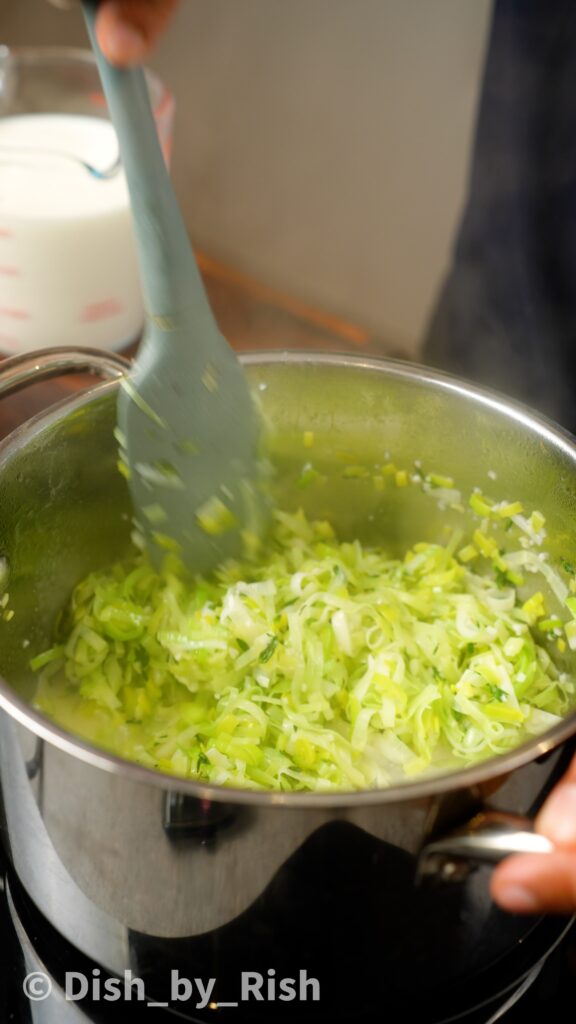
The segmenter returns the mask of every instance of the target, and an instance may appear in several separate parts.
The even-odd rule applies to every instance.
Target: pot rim
[[[389,804],[428,798],[458,789],[477,786],[494,778],[506,775],[552,751],[576,733],[576,709],[558,725],[508,752],[463,769],[396,784],[382,789],[334,791],[327,793],[248,790],[203,783],[175,776],[126,760],[77,738],[37,711],[15,693],[0,675],[0,708],[21,725],[71,756],[76,756],[95,767],[126,777],[129,781],[180,792],[198,799],[229,803],[314,810],[341,807]],[[413,380],[434,385],[442,391],[457,394],[517,422],[569,457],[576,467],[576,442],[568,432],[540,414],[531,412],[527,407],[492,390],[480,388],[452,375],[398,359],[366,357],[349,353],[304,352],[295,349],[241,353],[240,361],[247,366],[290,364],[296,366],[304,364],[383,372],[389,377]],[[63,401],[34,417],[0,443],[0,467],[24,441],[31,440],[43,429],[64,415],[118,387],[120,381],[111,381],[99,384]]]

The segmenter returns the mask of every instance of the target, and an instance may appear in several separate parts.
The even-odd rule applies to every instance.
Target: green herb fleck
[[[262,652],[259,657],[260,663],[266,663],[271,659],[278,644],[278,639],[275,635],[267,645]]]

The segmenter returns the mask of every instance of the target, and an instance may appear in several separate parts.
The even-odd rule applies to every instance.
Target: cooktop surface
[[[397,1013],[411,1009],[420,1024],[442,1024],[449,1021],[465,1024],[491,1024],[497,1020],[509,1024],[518,1024],[545,1012],[551,1020],[560,1020],[567,1004],[576,996],[576,930],[568,919],[543,918],[520,946],[490,970],[490,975],[469,984],[467,1001],[452,985],[443,1000],[433,999],[426,1010],[426,994],[418,992],[417,978],[413,989],[406,992],[405,1006],[379,1003],[367,1011],[365,999],[359,998],[359,1014],[334,1017],[334,1004],[324,1011],[322,1001],[246,1003],[235,1006],[217,1005],[210,997],[208,977],[195,979],[192,964],[188,969],[181,963],[162,980],[149,974],[150,988],[141,983],[136,971],[123,979],[113,979],[65,941],[35,908],[15,878],[4,873],[0,901],[0,946],[3,955],[0,976],[0,1021],[20,1024],[103,1024],[131,1020],[169,1024],[181,1020],[195,1022],[220,1021],[225,1024],[271,1024],[275,1021],[303,1024],[337,1020],[345,1024],[362,1024],[399,1019]],[[263,986],[273,983],[280,995],[279,980],[269,972]]]

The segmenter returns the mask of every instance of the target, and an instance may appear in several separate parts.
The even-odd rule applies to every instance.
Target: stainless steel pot
[[[272,933],[285,919],[271,912],[287,885],[293,908],[306,892],[326,908],[339,901],[344,936],[350,908],[365,905],[367,922],[375,906],[400,938],[397,953],[431,977],[458,978],[464,969],[482,969],[524,938],[535,922],[500,914],[490,905],[486,870],[463,871],[463,865],[496,859],[516,849],[548,850],[548,843],[531,831],[530,819],[567,761],[563,743],[576,732],[575,717],[506,756],[443,778],[425,779],[384,791],[329,795],[238,792],[177,780],[115,758],[68,735],[29,706],[34,687],[28,660],[48,644],[55,618],[80,576],[120,555],[130,543],[130,507],[124,480],[117,471],[113,431],[118,380],[127,366],[121,359],[87,351],[55,350],[5,362],[0,369],[0,396],[41,377],[86,367],[109,378],[31,420],[0,445],[0,555],[6,559],[12,621],[0,621],[0,769],[4,839],[18,878],[40,911],[72,944],[116,974],[143,960],[142,949],[170,958],[178,943],[193,941],[194,957],[204,956],[202,942],[249,922],[254,907],[268,907]],[[425,468],[452,475],[465,493],[480,484],[497,498],[518,499],[546,515],[551,557],[576,558],[576,446],[568,435],[517,406],[442,375],[403,363],[301,353],[245,357],[245,365],[271,430],[279,502],[331,520],[342,535],[383,540],[397,550],[418,539],[439,537],[447,522],[459,523],[468,514],[441,510],[417,488],[376,490],[371,479],[342,473],[346,463],[370,467],[390,457],[401,468],[420,460]],[[429,891],[415,888],[416,866],[424,850],[423,869],[459,879],[456,886]],[[303,464],[312,459],[321,474],[316,485],[298,488]],[[320,924],[306,948],[313,961],[313,942],[331,944]],[[301,881],[313,859],[315,884],[311,890]],[[333,893],[335,865],[344,870],[342,889]],[[376,941],[368,932],[353,937],[355,948]],[[377,984],[376,969],[368,966],[363,988]],[[303,433],[313,432],[313,450],[304,447]]]

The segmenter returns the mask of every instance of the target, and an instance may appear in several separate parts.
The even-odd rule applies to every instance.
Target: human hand
[[[114,65],[127,67],[142,63],[167,25],[180,0],[101,0],[96,18],[96,32],[99,45],[106,59]],[[55,5],[61,7],[73,6],[79,0],[51,0]]]
[[[502,909],[516,913],[538,914],[543,912],[567,914],[576,914],[576,756],[566,773],[547,799],[535,821],[536,831],[544,835],[554,844],[555,850],[549,854],[533,854],[517,855],[507,858],[494,871],[491,883],[491,893],[494,900]]]

